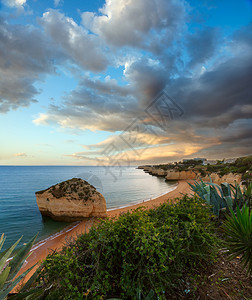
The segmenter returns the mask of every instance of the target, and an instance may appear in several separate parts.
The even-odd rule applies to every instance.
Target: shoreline
[[[86,222],[86,220],[82,220],[84,221],[76,221],[70,224],[63,228],[59,231],[52,234],[40,240],[35,244],[33,246],[30,251],[31,252],[35,250],[44,244],[49,240],[51,239],[52,240],[61,235],[66,233],[70,231],[80,224],[82,222]],[[177,188],[178,184],[178,182],[171,186],[171,187],[169,191],[156,196],[156,197],[142,200],[138,200],[134,203],[117,207],[107,209],[107,213],[109,214],[111,212],[116,210],[120,210],[125,208],[129,208],[132,206],[138,205],[140,204],[142,205],[148,202],[149,201],[151,201],[163,196],[173,191]]]
[[[87,233],[92,226],[95,220],[90,219],[88,220],[79,221],[77,224],[72,224],[63,229],[59,232],[37,243],[32,247],[30,256],[29,257],[19,272],[18,276],[35,264],[40,263],[46,258],[48,254],[52,252],[61,250],[64,245],[69,241],[75,240],[80,234]],[[113,218],[117,217],[122,213],[129,212],[139,207],[144,207],[147,209],[153,208],[167,201],[172,199],[179,198],[184,194],[193,194],[186,180],[180,180],[177,184],[173,189],[166,193],[155,198],[143,201],[135,204],[113,209],[107,210],[107,218]],[[35,271],[35,267],[21,282],[18,286],[19,286],[28,280],[32,275]],[[16,288],[13,290],[16,291]]]
[[[51,239],[52,240],[61,235],[66,233],[70,231],[80,224],[80,223],[84,221],[78,221],[71,223],[59,231],[52,234],[40,240],[35,244],[33,246],[30,251],[31,252],[35,250],[44,244],[49,240]],[[156,199],[173,191],[177,188],[178,184],[178,182],[171,186],[171,187],[169,191],[156,196],[156,197],[142,200],[138,200],[134,203],[117,207],[107,209],[107,213],[109,213],[112,211],[128,208],[135,205],[142,204],[142,205],[148,202]],[[85,219],[84,222],[86,222]]]
[[[143,200],[139,200],[134,203],[128,204],[129,205],[124,205],[119,207],[111,208],[107,209],[107,213],[112,212],[110,211],[118,210],[126,208],[140,204],[147,203],[145,202],[151,201],[163,196],[164,195],[168,194],[176,189],[178,185],[178,181],[177,183],[173,185],[169,191],[156,196],[157,197],[145,199]]]

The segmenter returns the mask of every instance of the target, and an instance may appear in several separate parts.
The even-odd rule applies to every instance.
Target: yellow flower
[[[84,292],[84,296],[88,296],[89,292],[90,294],[90,290],[89,288],[85,294]]]

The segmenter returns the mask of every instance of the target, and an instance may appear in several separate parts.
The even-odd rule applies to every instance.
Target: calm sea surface
[[[97,190],[103,194],[106,200],[108,209],[115,208],[128,205],[152,198],[165,193],[174,188],[175,182],[171,183],[165,182],[164,178],[159,178],[145,174],[143,170],[139,170],[134,167],[129,167],[122,169],[110,167],[109,169],[102,167],[97,167],[55,166],[0,166],[0,234],[5,233],[6,237],[4,249],[11,245],[15,241],[23,234],[22,242],[26,242],[39,231],[39,240],[43,239],[69,225],[70,223],[56,222],[48,218],[42,218],[36,203],[35,192],[41,190],[45,189],[59,182],[67,180],[76,177],[86,180],[97,188]]]

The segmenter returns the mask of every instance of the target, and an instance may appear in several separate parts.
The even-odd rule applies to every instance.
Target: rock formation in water
[[[59,221],[63,221],[70,222],[80,220],[91,217],[106,217],[106,203],[105,199],[102,194],[97,191],[94,187],[84,180],[78,178],[74,178],[69,180],[59,183],[45,190],[36,192],[37,204],[42,215],[49,216],[53,219]]]

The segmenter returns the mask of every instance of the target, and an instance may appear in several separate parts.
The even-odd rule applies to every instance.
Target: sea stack
[[[45,190],[39,191],[35,193],[38,207],[42,215],[49,216],[53,219],[57,221],[63,221],[70,222],[92,217],[100,217],[98,218],[106,217],[106,203],[105,199],[102,194],[97,191],[94,186],[90,185],[87,181],[79,178],[75,178],[59,183]]]

